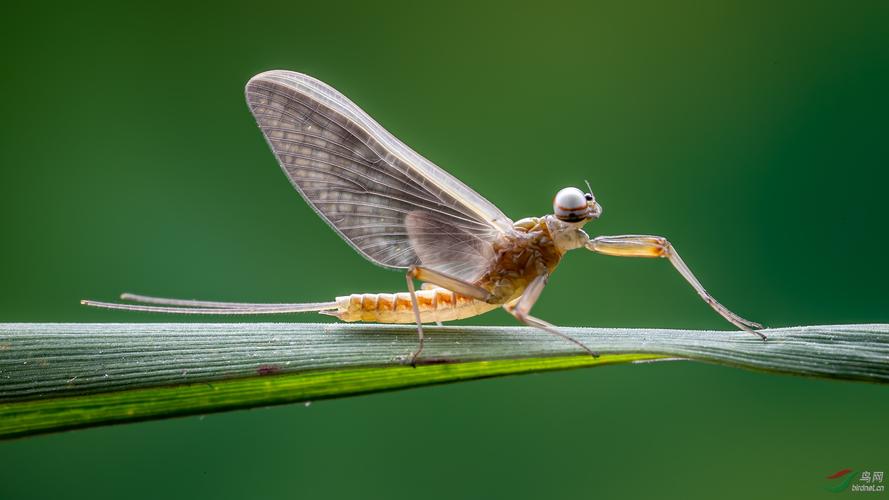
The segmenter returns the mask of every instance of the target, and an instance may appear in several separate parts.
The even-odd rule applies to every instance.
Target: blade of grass
[[[8,403],[0,403],[0,438],[19,437],[34,434],[106,424],[137,421],[176,416],[317,400],[428,385],[530,372],[535,372],[658,359],[656,355],[617,354],[601,356],[598,360],[588,357],[546,358],[473,362],[421,366],[416,369],[406,366],[325,370],[283,374],[266,377],[251,377],[175,386],[155,387],[59,398]]]
[[[414,369],[400,364],[416,343],[415,330],[409,326],[386,325],[245,323],[239,324],[0,324],[0,439],[110,423],[134,421],[343,396],[511,374],[673,358],[683,358],[774,372],[889,383],[889,325],[815,326],[767,330],[769,341],[763,342],[744,332],[669,330],[566,328],[566,332],[604,355],[597,359],[578,354],[574,346],[544,332],[520,327],[431,327],[424,358],[428,364]]]

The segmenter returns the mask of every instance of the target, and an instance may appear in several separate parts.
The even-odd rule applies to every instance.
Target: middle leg
[[[518,300],[506,304],[502,307],[518,320],[530,326],[541,329],[564,339],[575,344],[583,349],[593,357],[597,357],[600,355],[579,341],[561,332],[553,325],[529,314],[531,309],[538,299],[548,280],[548,274],[544,273],[536,277],[526,288],[524,292]]]

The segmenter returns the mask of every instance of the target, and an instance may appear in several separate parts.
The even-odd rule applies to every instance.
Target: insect
[[[501,307],[521,322],[567,339],[595,356],[594,351],[530,313],[565,252],[581,248],[608,256],[666,258],[712,309],[735,326],[765,339],[765,335],[755,330],[763,326],[744,319],[724,307],[707,292],[666,238],[648,235],[588,236],[582,228],[603,213],[588,184],[588,192],[571,186],[560,190],[553,199],[553,214],[512,221],[491,202],[399,141],[347,98],[327,84],[301,73],[277,70],[257,74],[246,84],[246,97],[250,109],[286,176],[309,205],[357,252],[380,267],[406,272],[406,292],[352,294],[321,303],[279,304],[239,303],[171,299],[125,294],[120,298],[144,305],[83,301],[87,305],[106,308],[166,313],[224,315],[318,312],[349,322],[416,323],[419,343],[411,358],[412,365],[423,350],[423,324],[472,317]],[[424,283],[417,291],[414,279]]]

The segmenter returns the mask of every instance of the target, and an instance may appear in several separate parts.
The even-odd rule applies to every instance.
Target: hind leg
[[[410,364],[416,367],[416,361],[424,347],[424,336],[420,311],[413,279],[423,280],[427,284],[433,284],[454,292],[483,301],[488,301],[491,295],[488,291],[473,284],[421,266],[411,266],[406,275],[406,284],[410,295],[418,333],[418,347],[411,357]]]

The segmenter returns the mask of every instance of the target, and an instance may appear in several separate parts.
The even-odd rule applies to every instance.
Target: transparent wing
[[[306,201],[349,243],[366,258],[384,267],[399,269],[420,264],[464,280],[474,280],[485,268],[494,254],[490,244],[501,234],[512,231],[512,221],[493,205],[460,181],[413,151],[389,133],[347,98],[328,85],[306,75],[287,71],[269,71],[253,77],[247,84],[246,95],[249,107],[285,173]]]

